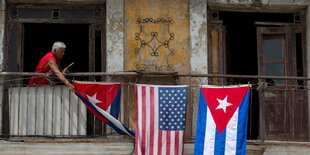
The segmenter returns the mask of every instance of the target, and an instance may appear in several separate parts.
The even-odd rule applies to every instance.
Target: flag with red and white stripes
[[[136,98],[136,132],[135,141],[136,151],[136,155],[183,155],[184,142],[183,144],[185,126],[186,118],[186,106],[188,90],[188,86],[174,86],[152,85],[145,85],[139,84],[135,86]]]

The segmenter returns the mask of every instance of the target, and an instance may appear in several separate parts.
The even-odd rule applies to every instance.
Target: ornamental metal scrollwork
[[[139,26],[139,32],[135,34],[135,40],[139,41],[140,42],[140,46],[139,47],[135,49],[135,53],[138,57],[138,61],[135,65],[136,69],[141,70],[150,70],[152,66],[157,71],[161,71],[166,70],[164,71],[169,71],[173,68],[171,64],[169,64],[169,57],[173,56],[174,55],[174,51],[175,50],[170,47],[170,41],[174,40],[175,35],[173,34],[175,33],[170,32],[170,25],[174,23],[174,22],[171,17],[167,19],[163,18],[159,18],[155,19],[151,18],[147,18],[143,19],[139,18],[137,19],[137,23]],[[165,40],[161,40],[158,38],[159,34],[158,32],[153,31],[149,33],[151,37],[148,41],[141,39],[141,35],[143,31],[143,27],[142,25],[147,23],[152,24],[156,24],[160,23],[167,24],[168,33],[169,37]],[[167,52],[168,51],[166,59],[166,64],[161,64],[159,65],[154,63],[148,64],[144,63],[142,59],[141,54],[142,53],[144,48],[149,48],[150,53],[150,56],[154,57],[158,57],[161,53],[160,49],[165,47]],[[154,43],[155,41],[155,46],[150,43]]]

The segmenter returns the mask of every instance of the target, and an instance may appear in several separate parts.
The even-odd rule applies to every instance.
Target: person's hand
[[[74,85],[69,82],[66,84],[69,88],[69,91],[74,91],[75,93],[75,89],[76,90]]]

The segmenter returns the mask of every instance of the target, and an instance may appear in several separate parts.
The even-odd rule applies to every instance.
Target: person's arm
[[[74,91],[75,89],[74,85],[70,83],[60,71],[58,67],[58,66],[54,60],[49,60],[47,63],[50,67],[54,73],[59,79],[61,81],[66,85],[68,86],[70,91]]]

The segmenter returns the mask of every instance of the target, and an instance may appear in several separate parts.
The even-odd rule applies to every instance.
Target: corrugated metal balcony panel
[[[68,91],[67,87],[61,86],[52,87],[48,86],[41,86],[39,87],[14,87],[9,89],[10,115],[10,134],[13,136],[42,135],[45,136],[57,136],[80,135],[86,135],[86,115],[87,111],[86,108],[80,100],[73,93]]]

